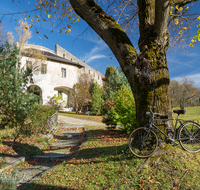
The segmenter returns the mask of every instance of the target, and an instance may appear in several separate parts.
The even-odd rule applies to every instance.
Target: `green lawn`
[[[186,112],[184,115],[180,115],[180,116],[179,118],[184,120],[188,120],[192,119],[190,120],[197,119],[200,121],[200,106],[198,107],[187,107],[185,108]],[[173,117],[176,118],[177,116],[177,114],[173,114]]]
[[[108,130],[104,127],[89,126],[87,127],[89,138],[80,151],[74,158],[57,166],[43,175],[41,179],[33,182],[23,189],[60,189],[79,190],[83,189],[88,190],[92,189],[103,190],[101,189],[110,190],[125,190],[134,189],[143,190],[156,189],[158,190],[163,189],[167,190],[172,189],[191,189],[196,190],[200,189],[199,178],[200,180],[200,153],[192,154],[185,151],[179,145],[174,147],[168,144],[163,143],[159,149],[160,150],[165,150],[166,154],[160,157],[156,156],[150,158],[150,164],[146,167],[142,167],[146,159],[140,159],[132,155],[129,150],[127,142],[128,140],[128,135],[118,130]],[[198,118],[200,111],[200,107],[195,108],[186,108],[186,115],[183,115],[184,119],[190,119],[191,116]]]

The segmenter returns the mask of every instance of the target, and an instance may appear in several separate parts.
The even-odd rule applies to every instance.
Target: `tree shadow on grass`
[[[7,142],[3,142],[3,144],[13,148],[13,149],[18,155],[23,156],[30,156],[40,154],[44,153],[39,149],[39,148],[33,145],[30,145],[26,143],[15,142],[14,146],[12,146],[13,142],[11,141],[5,141]],[[8,155],[11,156],[13,155]]]
[[[28,187],[24,186],[20,187],[20,186],[16,189],[19,190],[51,190],[49,189],[54,190],[77,190],[73,188],[69,188],[60,186],[46,185],[35,184],[31,184],[31,185],[26,186]]]

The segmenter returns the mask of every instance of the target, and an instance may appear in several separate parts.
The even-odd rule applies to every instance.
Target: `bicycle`
[[[190,152],[195,153],[200,151],[200,126],[198,123],[198,119],[196,123],[194,120],[187,120],[183,122],[182,121],[179,117],[180,114],[184,114],[186,111],[183,109],[173,110],[174,113],[178,114],[176,119],[168,119],[168,117],[164,116],[162,116],[158,113],[153,113],[152,109],[156,107],[154,107],[150,106],[150,112],[146,112],[146,115],[150,116],[150,123],[142,127],[136,129],[130,134],[128,142],[131,152],[136,156],[142,158],[146,158],[152,156],[157,150],[161,143],[161,138],[159,134],[159,132],[160,132],[171,141],[176,144],[175,141],[179,141],[180,144],[183,149]],[[153,122],[154,121],[160,121],[167,122],[167,133],[166,133],[157,127]],[[170,124],[171,124],[170,120],[176,120],[174,131],[172,129]],[[180,124],[178,128],[177,127],[178,122]],[[177,133],[176,131],[177,128]]]

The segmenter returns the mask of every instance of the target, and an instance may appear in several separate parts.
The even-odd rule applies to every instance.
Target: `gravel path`
[[[64,123],[74,126],[72,125],[83,126],[106,126],[104,123],[100,122],[91,121],[87,120],[79,119],[71,117],[64,116],[62,115],[58,115],[58,122],[60,123]]]
[[[35,156],[33,157],[39,159],[44,160],[44,162],[41,161],[40,164],[28,167],[23,167],[18,169],[18,176],[23,176],[23,181],[20,182],[22,183],[17,189],[23,188],[22,187],[34,180],[38,180],[42,175],[45,172],[55,166],[52,161],[56,159],[57,158],[65,158],[65,159],[69,158],[69,154],[74,150],[68,150],[63,148],[64,147],[72,146],[76,146],[77,145],[77,141],[76,136],[78,137],[80,135],[78,131],[73,130],[73,129],[69,131],[69,128],[81,128],[85,126],[106,126],[106,125],[100,122],[91,121],[73,118],[60,115],[58,115],[59,128],[62,129],[66,129],[66,131],[63,131],[61,135],[59,136],[64,137],[62,136],[66,137],[65,140],[61,140],[57,142],[50,146],[52,146],[57,147],[55,146],[60,146],[60,144],[62,144],[62,148],[51,151],[43,155]],[[68,137],[72,137],[72,136],[76,137],[72,139],[68,139]],[[71,158],[74,155],[70,155]],[[53,137],[56,138],[56,137],[57,136]]]

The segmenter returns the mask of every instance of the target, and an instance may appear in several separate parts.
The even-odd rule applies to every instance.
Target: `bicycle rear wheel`
[[[143,158],[149,157],[153,155],[156,151],[158,147],[158,138],[156,134],[153,130],[148,129],[144,127],[141,127],[136,129],[130,134],[128,142],[129,146],[130,149],[133,154],[138,157]]]
[[[197,123],[189,122],[190,123],[186,123],[180,128],[178,136],[180,145],[183,146],[181,147],[187,151],[195,153],[200,151],[200,127]]]

